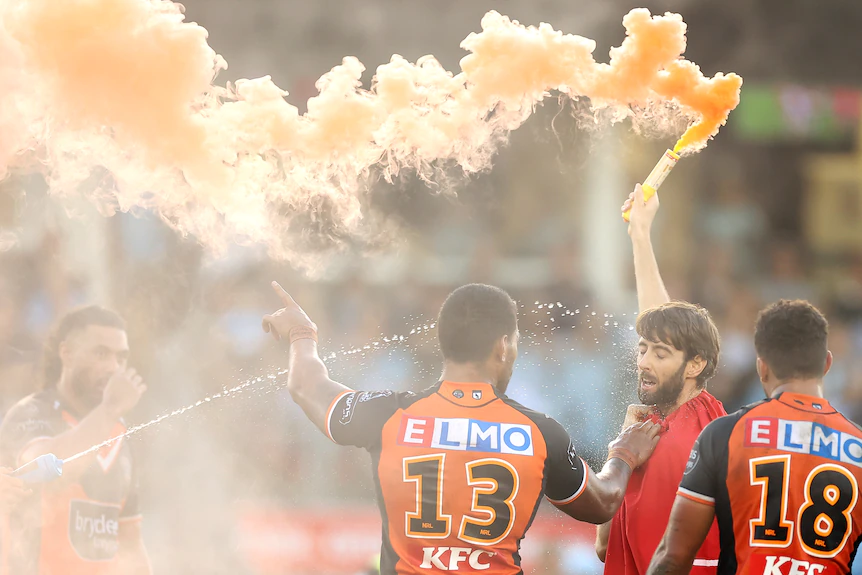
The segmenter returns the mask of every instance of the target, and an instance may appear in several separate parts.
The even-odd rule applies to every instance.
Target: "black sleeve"
[[[37,439],[54,437],[63,431],[58,424],[58,418],[52,416],[49,407],[36,398],[30,397],[20,402],[11,408],[0,427],[0,462],[5,467],[16,468],[27,462],[20,461],[20,457],[28,444]]]
[[[551,418],[547,418],[541,428],[545,440],[547,451],[546,471],[547,475],[545,494],[552,503],[559,505],[570,503],[579,497],[583,492],[587,484],[589,471],[585,462],[578,456],[568,433],[558,422]]]
[[[678,494],[684,497],[703,503],[714,505],[720,484],[725,478],[720,477],[721,462],[727,460],[729,439],[735,424],[739,420],[735,417],[723,417],[713,421],[702,431],[694,445],[690,454],[679,489]]]
[[[334,400],[328,411],[327,420],[327,434],[336,444],[372,449],[380,444],[383,427],[400,406],[403,399],[414,394],[387,390],[380,391],[352,391],[344,393]]]

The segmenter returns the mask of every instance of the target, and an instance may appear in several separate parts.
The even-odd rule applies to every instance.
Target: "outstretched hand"
[[[263,316],[262,321],[262,327],[264,331],[271,334],[276,341],[289,336],[290,330],[296,327],[308,327],[316,331],[317,327],[299,305],[295,301],[277,282],[273,281],[271,285],[276,294],[280,299],[283,307],[271,314]]]

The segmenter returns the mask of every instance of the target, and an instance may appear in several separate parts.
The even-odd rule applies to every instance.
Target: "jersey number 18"
[[[810,555],[823,558],[833,558],[842,551],[852,530],[852,514],[858,499],[858,486],[855,476],[841,466],[834,464],[823,464],[816,467],[808,474],[804,484],[804,501],[797,510],[788,510],[788,500],[790,489],[791,455],[783,455],[757,458],[750,460],[750,485],[761,487],[761,500],[759,517],[750,521],[750,545],[758,547],[789,547],[795,534],[803,549]],[[788,511],[794,512],[795,521],[788,518]]]

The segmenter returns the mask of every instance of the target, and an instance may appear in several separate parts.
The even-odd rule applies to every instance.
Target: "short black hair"
[[[779,380],[799,378],[822,378],[825,369],[828,352],[828,322],[822,313],[809,302],[802,300],[786,300],[782,299],[768,306],[759,313],[756,322],[754,338],[755,347],[758,357],[765,362]]]
[[[484,361],[490,355],[497,340],[506,335],[513,335],[517,328],[517,305],[508,293],[497,287],[481,284],[468,284],[454,290],[446,299],[439,313],[437,325],[440,347],[444,359],[460,363]]]
[[[681,301],[672,301],[643,311],[636,320],[636,330],[639,336],[650,341],[660,341],[684,352],[686,362],[698,356],[704,359],[706,365],[697,378],[698,387],[703,388],[716,371],[720,356],[720,339],[719,332],[708,311],[699,305]]]
[[[62,370],[62,364],[59,355],[60,344],[67,339],[70,335],[91,325],[116,328],[122,330],[126,330],[126,324],[122,317],[114,311],[95,305],[91,305],[74,309],[65,314],[56,325],[46,342],[43,358],[43,372],[45,385],[53,385],[59,380]]]

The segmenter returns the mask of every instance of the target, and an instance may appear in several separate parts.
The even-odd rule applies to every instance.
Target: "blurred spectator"
[[[38,354],[38,349],[33,339],[26,331],[20,305],[20,294],[12,282],[15,268],[7,264],[0,268],[0,421],[11,406],[22,398],[38,390],[38,379],[35,372]]]
[[[746,182],[738,175],[739,167],[735,171],[731,170],[731,175],[719,178],[717,185],[716,194],[709,198],[709,203],[702,216],[704,237],[708,243],[727,245],[735,255],[732,270],[734,274],[745,274],[756,273],[758,262],[756,255],[763,239],[768,233],[767,222],[762,209],[751,197],[751,191],[746,189]]]
[[[850,327],[846,322],[840,319],[834,319],[829,325],[829,347],[833,354],[833,363],[831,369],[824,378],[824,394],[833,406],[853,421],[858,422],[862,421],[862,361],[858,349],[854,349],[854,344]]]
[[[862,250],[849,258],[849,262],[843,270],[838,279],[834,288],[834,306],[835,312],[849,321],[862,325]],[[862,343],[862,337],[859,342]]]
[[[760,296],[763,302],[771,302],[780,299],[803,299],[808,300],[817,305],[816,291],[807,273],[800,244],[793,241],[779,240],[774,242],[770,245],[766,262],[769,272],[760,279]]]
[[[761,399],[762,393],[756,369],[756,357],[753,338],[753,327],[756,316],[763,304],[754,291],[743,284],[734,284],[728,294],[727,305],[717,309],[724,310],[724,314],[718,313],[718,326],[722,344],[720,364],[713,380],[709,383],[710,391],[723,402],[727,411],[731,413],[751,401]]]

